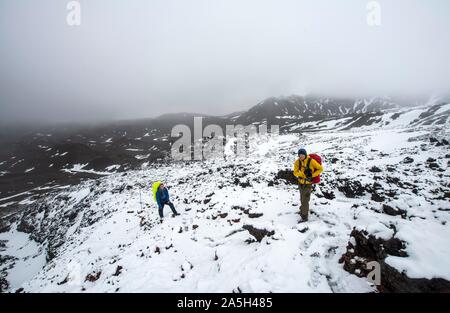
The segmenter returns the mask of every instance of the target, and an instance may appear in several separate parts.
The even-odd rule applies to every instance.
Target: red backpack
[[[308,154],[309,157],[306,168],[310,168],[311,159],[313,159],[319,163],[321,166],[322,164],[322,160],[320,156],[316,154]],[[312,184],[319,184],[321,179],[320,176],[320,175],[312,179]]]

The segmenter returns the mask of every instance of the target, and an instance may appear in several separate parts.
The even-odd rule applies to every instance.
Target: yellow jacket
[[[310,166],[311,172],[312,170],[312,176],[313,178],[319,176],[323,171],[323,167],[315,160],[309,157],[307,157],[301,163],[300,159],[295,160],[294,167],[294,176],[295,176],[300,179],[299,180],[299,184],[312,184],[306,180],[305,170],[307,165],[308,159],[311,159]]]

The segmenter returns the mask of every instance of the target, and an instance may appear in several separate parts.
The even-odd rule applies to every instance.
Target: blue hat
[[[307,156],[307,151],[306,150],[302,148],[303,149],[299,149],[298,151],[298,155],[303,155]]]

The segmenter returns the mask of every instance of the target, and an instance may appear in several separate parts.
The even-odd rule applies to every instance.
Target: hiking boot
[[[179,216],[181,214],[177,213],[173,213],[172,216],[173,217]]]
[[[308,222],[308,218],[301,217],[300,222],[299,220],[299,224],[302,223]]]

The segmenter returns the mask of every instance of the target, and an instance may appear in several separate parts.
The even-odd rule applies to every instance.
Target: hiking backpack
[[[153,194],[153,198],[155,202],[157,201],[156,196],[156,192],[157,194],[158,189],[162,183],[161,181],[156,181],[158,182],[153,183],[152,188]]]
[[[319,163],[321,165],[322,165],[322,161],[321,157],[317,154],[311,154],[307,155],[309,156],[306,167],[306,169],[310,169],[311,158],[312,159],[313,159]],[[318,176],[314,178],[313,179],[311,183],[314,184],[319,184],[321,180],[320,174],[319,176]]]

